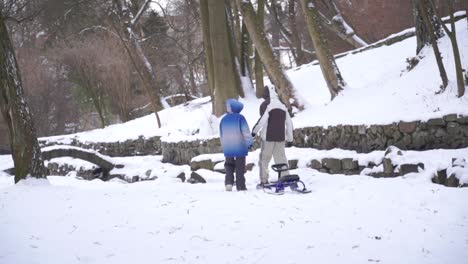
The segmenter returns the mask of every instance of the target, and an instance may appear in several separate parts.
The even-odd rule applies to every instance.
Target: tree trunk
[[[157,78],[153,68],[148,58],[144,52],[142,47],[134,30],[134,24],[132,24],[134,17],[126,1],[124,0],[114,0],[122,25],[123,32],[125,32],[127,38],[130,42],[133,48],[133,52],[130,52],[124,40],[120,39],[126,47],[132,60],[135,64],[136,69],[139,73],[144,87],[149,98],[158,123],[158,127],[161,127],[161,124],[158,112],[163,109],[161,98],[160,90],[157,86]],[[138,58],[138,60],[134,60],[132,54],[134,52]]]
[[[310,59],[304,51],[302,47],[302,42],[300,36],[300,35],[297,24],[297,14],[296,1],[298,0],[289,0],[288,16],[289,24],[291,32],[291,42],[294,48],[293,53],[292,51],[297,66],[299,66],[310,62]]]
[[[429,8],[427,7],[429,6],[427,0],[418,0],[419,2],[418,8],[422,18],[424,22],[425,27],[429,35],[430,39],[434,52],[440,75],[442,80],[442,84],[441,91],[445,90],[448,84],[448,80],[447,75],[442,59],[439,49],[437,41],[437,36],[435,32],[435,28],[432,26],[431,19],[428,12]]]
[[[311,36],[316,53],[323,75],[331,94],[332,99],[337,96],[340,91],[343,90],[346,85],[343,79],[336,63],[333,55],[330,50],[325,37],[324,36],[322,26],[320,22],[320,15],[313,0],[301,0],[302,7],[307,24],[308,30]]]
[[[281,63],[280,36],[280,27],[281,27],[279,19],[273,19],[272,23],[270,24],[271,36],[271,42],[273,49],[274,54],[276,57]],[[271,9],[273,13],[272,15],[276,18],[280,18],[278,16],[278,9],[281,9],[281,5],[276,2],[278,1],[274,0],[271,0]]]
[[[428,27],[427,27],[421,12],[420,9],[421,2],[426,0],[412,0],[412,6],[415,26],[416,32],[417,43],[417,47],[416,54],[418,55],[424,46],[432,43],[430,33],[429,31],[432,31],[437,39],[441,38],[443,35],[442,26],[438,21],[435,15],[433,8],[429,5],[425,4],[427,13],[431,26],[428,30]]]
[[[332,17],[331,20],[327,19],[324,15],[320,14],[320,18],[322,18],[322,23],[324,23],[324,26],[331,30],[331,31],[335,33],[342,39],[351,45],[356,48],[360,48],[369,45],[365,41],[360,38],[344,19],[334,0],[321,0],[330,12]]]
[[[237,98],[241,93],[241,85],[239,73],[235,63],[233,38],[228,26],[226,7],[224,1],[214,0],[207,0],[208,10],[209,34],[213,66],[213,89],[213,114],[219,117],[226,112],[225,103],[226,99],[231,98]]]
[[[250,1],[240,0],[236,0],[241,10],[241,13],[252,40],[267,72],[269,77],[274,85],[280,98],[286,106],[290,109],[292,104],[302,110],[303,107],[294,95],[293,92],[293,86],[292,84],[283,70],[280,62],[274,55],[270,45],[260,22],[257,18],[252,4]]]
[[[205,62],[208,82],[208,86],[210,90],[210,94],[213,99],[214,97],[214,89],[215,87],[214,82],[215,78],[214,73],[214,65],[212,48],[211,44],[210,25],[210,20],[208,6],[208,0],[200,0],[200,12],[202,28],[203,41],[205,57]]]
[[[463,70],[462,66],[460,53],[457,41],[456,32],[454,13],[453,2],[449,0],[449,9],[450,17],[451,29],[451,33],[449,33],[448,29],[444,26],[450,38],[454,55],[455,65],[456,69],[457,85],[458,97],[462,97],[464,95],[465,91],[465,86],[463,74]]]
[[[9,128],[9,136],[15,169],[15,183],[29,176],[37,178],[45,178],[45,170],[31,114],[28,106],[25,100],[20,74],[13,47],[5,23],[4,17],[0,14],[0,106],[3,117]]]
[[[256,96],[257,98],[261,98],[263,94],[264,85],[263,74],[263,65],[259,54],[257,50],[257,48],[255,48],[255,59],[254,64],[255,78],[256,92]],[[263,31],[264,27],[265,3],[266,0],[258,0],[257,3],[258,7],[257,11],[257,15],[259,23],[259,25],[262,29]]]

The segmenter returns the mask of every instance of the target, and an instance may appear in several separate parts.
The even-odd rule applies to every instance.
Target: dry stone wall
[[[384,150],[391,146],[395,146],[403,150],[425,150],[442,148],[449,149],[468,147],[468,117],[453,114],[439,118],[431,119],[426,122],[415,121],[411,122],[402,122],[385,125],[373,125],[369,126],[357,125],[341,125],[329,127],[312,127],[296,129],[294,133],[294,143],[295,147],[313,148],[323,150],[327,150],[335,148],[354,150],[361,153],[366,153],[376,150]],[[159,137],[147,138],[141,137],[135,140],[128,140],[124,142],[106,143],[82,143],[76,140],[72,141],[73,146],[96,150],[102,154],[113,157],[120,156],[153,155],[163,155],[163,161],[175,164],[189,164],[193,157],[203,154],[218,153],[222,152],[219,138],[176,142],[161,142]],[[257,141],[254,145],[257,149],[259,145]],[[50,141],[47,145],[55,145]],[[43,141],[42,146],[46,146]]]
[[[384,150],[390,146],[395,146],[403,150],[425,150],[441,148],[450,149],[468,147],[468,117],[452,115],[431,119],[426,122],[415,121],[413,122],[402,122],[385,125],[360,126],[356,125],[340,125],[326,128],[320,127],[313,127],[298,129],[294,130],[294,145],[298,147],[306,147],[327,150],[335,148],[354,150],[358,152],[365,153],[376,150]]]
[[[158,155],[162,154],[161,147],[161,142],[160,137],[152,137],[148,138],[140,137],[137,139],[130,139],[125,141],[119,142],[106,142],[102,143],[96,142],[81,142],[74,138],[69,145],[78,147],[86,149],[91,149],[95,150],[104,155],[112,157],[142,156],[147,155]],[[43,147],[55,145],[64,145],[63,143],[50,141],[40,140],[39,142],[42,148]]]

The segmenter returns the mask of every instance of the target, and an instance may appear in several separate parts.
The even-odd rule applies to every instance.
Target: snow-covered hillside
[[[440,47],[450,82],[446,91],[442,94],[436,95],[441,82],[432,49],[428,46],[423,52],[424,58],[414,70],[406,72],[406,59],[415,56],[416,42],[414,37],[393,45],[346,56],[337,60],[338,65],[348,85],[345,91],[330,103],[330,95],[318,66],[312,63],[287,72],[298,94],[306,109],[293,118],[294,127],[323,126],[342,124],[389,124],[393,122],[403,121],[426,120],[450,114],[461,114],[468,115],[468,97],[457,98],[453,57],[450,41],[447,36],[440,40]],[[212,116],[210,98],[202,98],[189,103],[161,111],[162,128],[158,129],[154,114],[125,123],[87,132],[64,136],[53,137],[49,139],[68,141],[74,137],[83,142],[105,142],[122,141],[142,135],[146,137],[164,136],[166,141],[178,141],[184,138],[203,138],[217,136],[219,120]],[[464,67],[468,69],[468,35],[466,18],[456,23],[460,50]],[[258,118],[258,105],[262,102],[251,94],[240,100],[245,104],[243,112],[252,128]]]
[[[50,176],[47,181],[29,179],[14,186],[13,177],[1,171],[12,167],[12,156],[0,156],[0,264],[127,263],[188,263],[192,264],[247,263],[269,264],[274,263],[357,263],[440,263],[465,264],[468,257],[468,188],[450,188],[432,183],[431,178],[437,169],[452,163],[452,158],[468,160],[468,148],[453,150],[407,151],[399,158],[426,164],[425,169],[396,178],[375,178],[359,175],[329,175],[307,167],[306,163],[313,158],[320,159],[325,157],[352,158],[361,165],[382,160],[383,150],[365,154],[337,149],[327,151],[293,148],[286,149],[288,158],[298,160],[298,169],[291,171],[298,174],[312,192],[308,194],[287,193],[281,196],[271,195],[255,189],[259,173],[257,165],[246,174],[247,192],[224,192],[224,174],[206,170],[197,170],[206,180],[206,184],[183,184],[176,176],[182,172],[190,173],[189,165],[178,166],[161,162],[162,156],[124,157],[111,159],[126,166],[120,169],[129,174],[145,174],[150,167],[153,180],[130,184],[116,179],[107,182],[78,180],[73,173],[66,177]],[[411,38],[394,45],[344,57],[337,62],[349,86],[346,90],[331,103],[318,66],[306,65],[288,72],[306,108],[293,119],[295,127],[319,125],[350,124],[383,124],[403,120],[423,120],[451,113],[468,114],[468,97],[457,98],[453,82],[442,95],[435,95],[440,82],[431,49],[425,51],[425,59],[412,72],[406,72],[406,58],[414,55],[415,39]],[[205,138],[218,136],[218,119],[211,117],[211,105],[207,97],[159,112],[164,127],[157,129],[155,117],[151,115],[127,123],[73,135],[50,138],[68,141],[75,137],[82,141],[103,142],[120,141],[141,136],[163,136],[164,140],[177,141],[189,138]],[[243,100],[246,108],[243,112],[252,126],[258,117],[258,105],[262,102],[250,94]],[[459,43],[465,65],[468,54],[468,37],[466,19],[457,23]],[[449,40],[445,38],[440,42],[450,80],[455,80]],[[258,150],[248,153],[247,162],[257,163],[259,154]],[[468,169],[459,167],[462,182],[468,183]],[[61,158],[78,166],[90,166],[88,162]],[[212,154],[212,158],[219,160],[220,154]]]

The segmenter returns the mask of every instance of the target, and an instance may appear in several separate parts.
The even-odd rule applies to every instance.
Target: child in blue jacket
[[[244,175],[245,171],[246,156],[247,156],[249,147],[252,145],[253,141],[249,127],[244,116],[240,114],[243,108],[243,104],[234,99],[228,99],[226,102],[226,108],[227,114],[222,119],[220,123],[220,137],[221,143],[225,157],[225,168],[226,172],[225,181],[226,191],[232,191],[234,180],[234,171],[236,176],[236,188],[238,191],[242,191],[246,190],[245,179]]]

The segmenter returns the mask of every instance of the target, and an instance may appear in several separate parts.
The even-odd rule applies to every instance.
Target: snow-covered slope
[[[450,41],[447,36],[440,40],[440,46],[450,83],[445,93],[436,95],[441,83],[433,52],[430,46],[423,51],[424,58],[414,70],[406,72],[406,59],[415,56],[416,42],[414,37],[392,45],[356,54],[350,54],[336,61],[349,87],[330,103],[330,95],[324,81],[318,65],[305,65],[287,72],[306,108],[303,112],[297,114],[293,119],[294,127],[323,126],[341,124],[387,124],[400,121],[424,120],[454,113],[468,115],[468,95],[457,99],[453,57]],[[84,132],[73,135],[53,137],[49,139],[67,141],[74,137],[81,141],[100,142],[122,141],[129,138],[160,136],[165,136],[165,140],[180,140],[184,138],[197,138],[212,137],[218,134],[218,119],[212,116],[210,98],[202,98],[189,103],[161,111],[162,128],[158,129],[154,114],[131,121],[124,124],[114,125],[91,132]],[[466,18],[457,23],[457,33],[460,50],[464,67],[468,69],[468,35]],[[258,118],[258,106],[262,102],[251,94],[247,94],[246,98],[240,99],[245,105],[243,113],[252,127]]]

